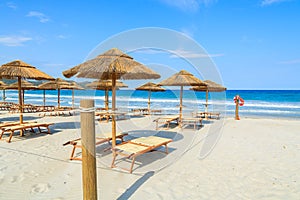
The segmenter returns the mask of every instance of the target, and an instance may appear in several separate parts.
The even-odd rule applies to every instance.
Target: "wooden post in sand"
[[[85,99],[80,101],[81,112],[80,116],[81,120],[82,156],[82,171],[83,193],[83,200],[97,200],[97,179],[96,168],[95,145],[95,117],[94,104],[94,100]]]
[[[238,112],[239,108],[239,97],[237,94],[235,102],[236,103],[235,114],[235,120],[240,120]]]

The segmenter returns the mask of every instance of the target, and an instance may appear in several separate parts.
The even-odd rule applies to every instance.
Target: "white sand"
[[[178,128],[171,129],[166,132],[156,132],[153,121],[156,117],[145,117],[128,120],[117,121],[119,131],[140,130],[136,132],[130,132],[130,136],[137,136],[157,134],[161,136],[171,137],[175,140],[170,145],[170,153],[166,155],[158,152],[151,152],[138,158],[132,174],[118,170],[113,170],[109,168],[112,156],[110,151],[103,152],[107,145],[102,145],[97,148],[98,199],[222,199],[299,199],[300,193],[300,121],[295,120],[271,119],[258,119],[242,118],[239,122],[229,118],[225,120],[223,125],[221,120],[205,125],[199,130],[195,131],[190,127],[182,130]],[[50,117],[40,118],[33,114],[29,119],[40,121],[51,121],[57,123],[51,127],[53,134],[33,134],[20,137],[15,134],[11,143],[4,142],[8,135],[4,135],[0,143],[0,199],[82,199],[81,172],[81,161],[69,161],[72,146],[61,146],[66,141],[80,137],[79,122],[79,117]],[[205,152],[213,145],[222,127],[221,137],[211,152],[207,157],[200,159],[200,151]],[[101,123],[97,128],[98,132],[110,130],[111,123]],[[1,114],[1,120],[5,120],[12,116]],[[122,161],[119,165],[128,167],[130,163]]]

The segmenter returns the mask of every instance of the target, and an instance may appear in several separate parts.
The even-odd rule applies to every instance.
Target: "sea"
[[[228,90],[225,92],[212,92],[208,93],[207,110],[213,112],[221,112],[222,115],[226,117],[234,117],[235,113],[235,104],[233,99],[237,94],[244,99],[244,105],[239,107],[239,113],[240,117],[281,118],[300,119],[300,90]],[[151,109],[161,110],[163,114],[175,114],[179,112],[180,94],[180,90],[167,90],[164,92],[151,92]],[[121,111],[130,111],[131,109],[142,108],[147,108],[149,92],[145,91],[130,90],[117,90],[117,108]],[[198,112],[205,111],[206,99],[206,93],[189,90],[183,90],[183,115],[189,115],[194,112]],[[79,107],[81,99],[94,99],[96,107],[104,107],[104,91],[88,90],[75,90],[74,95],[75,107]],[[39,105],[43,105],[43,91],[39,90],[25,90],[25,103]],[[72,106],[72,90],[61,90],[60,98],[61,106]],[[57,105],[57,91],[48,90],[45,95],[46,101],[46,105]],[[18,103],[18,92],[14,90],[7,90],[5,93],[7,101]],[[111,105],[111,92],[109,92],[110,100],[110,107]],[[2,101],[2,94],[0,98]]]

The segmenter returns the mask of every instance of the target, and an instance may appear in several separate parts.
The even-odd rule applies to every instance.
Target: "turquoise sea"
[[[283,118],[295,118],[300,119],[300,90],[227,90],[229,91],[219,93],[215,92],[209,93],[208,106],[209,111],[222,112],[223,116],[232,117],[234,116],[235,105],[233,99],[236,94],[239,94],[245,101],[245,105],[240,107],[240,117],[260,117]],[[180,90],[168,90],[164,92],[155,92],[151,93],[151,109],[160,109],[166,114],[173,114],[178,113],[179,98]],[[126,111],[135,108],[146,108],[148,99],[148,91],[124,90],[117,90],[117,106],[119,110]],[[205,92],[196,92],[189,90],[184,90],[183,95],[183,112],[186,114],[196,111],[204,111],[205,96]],[[104,91],[84,90],[82,91],[75,91],[75,106],[79,106],[80,99],[94,98],[97,107],[104,107]],[[43,104],[43,91],[34,90],[25,91],[25,103],[41,105]],[[72,90],[61,90],[61,106],[68,106],[72,105]],[[57,91],[46,91],[46,105],[57,105]],[[6,93],[6,101],[18,102],[17,91],[9,90]]]

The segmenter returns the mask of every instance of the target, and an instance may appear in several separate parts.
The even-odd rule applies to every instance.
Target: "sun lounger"
[[[195,130],[197,125],[202,126],[202,120],[204,119],[200,118],[183,118],[182,121],[182,125],[194,125],[194,128]]]
[[[163,112],[160,110],[150,110],[147,108],[137,108],[135,109],[131,109],[131,112],[135,115],[144,115],[155,114]]]
[[[9,111],[10,110],[12,106],[17,105],[15,103],[11,102],[1,102],[0,105],[0,110],[5,110]]]
[[[149,111],[149,109],[147,108],[134,108],[136,109],[131,109],[131,113],[132,111],[134,115],[146,115],[150,114]]]
[[[117,167],[115,164],[116,158],[118,155],[132,159],[130,168],[129,169],[125,168],[121,168],[131,173],[133,173],[132,172],[136,157],[138,156],[154,150],[159,147],[164,146],[165,146],[165,153],[168,154],[168,149],[167,144],[173,141],[170,139],[154,136],[148,136],[150,137],[145,137],[139,138],[125,142],[121,144],[117,145],[112,149],[113,153],[113,159],[111,167],[113,168]]]
[[[82,158],[80,157],[75,157],[74,155],[77,148],[82,148],[82,143],[81,138],[76,139],[71,141],[69,141],[63,144],[64,146],[69,144],[74,146],[71,153],[70,160],[82,160]],[[111,133],[107,133],[105,134],[100,135],[102,136],[97,136],[96,139],[96,143],[95,141],[96,146],[102,144],[106,142],[110,142],[112,139]],[[129,134],[125,133],[119,133],[116,135],[116,139],[121,139],[122,143],[123,141],[123,137]]]
[[[154,109],[149,111],[151,112],[149,113],[154,114],[161,114],[162,112],[162,110]]]
[[[98,116],[99,118],[99,122],[103,122],[101,121],[105,119],[107,123],[108,122],[111,116],[110,115],[108,111],[101,111],[99,112],[95,112],[95,116]]]
[[[46,133],[51,134],[49,126],[55,124],[53,123],[37,123],[29,122],[31,123],[26,123],[13,125],[1,127],[0,130],[1,130],[0,139],[1,139],[4,133],[9,132],[10,134],[9,138],[7,140],[8,143],[11,142],[12,137],[15,131],[20,131],[20,135],[23,136],[24,131],[28,129],[29,129],[34,132],[34,128],[36,128],[38,129],[40,133]],[[41,128],[46,128],[47,130],[46,132],[42,132]]]
[[[155,123],[156,121],[156,130],[158,130],[159,123],[160,124],[166,125],[166,129],[168,129],[170,127],[170,123],[175,122],[178,126],[179,122],[179,116],[169,116],[167,117],[160,117],[154,120]]]
[[[101,112],[95,112],[95,116],[98,116],[99,118],[99,122],[103,122],[101,121],[105,119],[106,122],[108,122],[110,118],[111,120],[112,116],[114,116],[118,119],[126,119],[126,117],[127,117],[125,112],[111,112],[103,111]]]
[[[197,112],[199,113],[195,113],[195,117],[207,118],[214,119],[220,119],[220,114],[222,113],[216,112]]]

